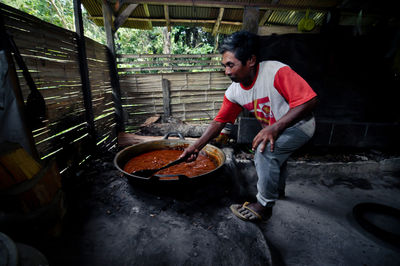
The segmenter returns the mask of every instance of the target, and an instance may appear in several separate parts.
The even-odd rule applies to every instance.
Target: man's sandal
[[[238,204],[234,204],[230,206],[231,211],[239,218],[245,221],[251,221],[253,222],[262,220],[262,216],[254,210],[247,206],[251,203],[247,202],[246,202],[242,205]]]

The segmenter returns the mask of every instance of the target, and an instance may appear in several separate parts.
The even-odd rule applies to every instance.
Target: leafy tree
[[[73,5],[73,1],[69,0],[0,0],[0,2],[20,10],[24,12],[37,17],[40,19],[63,28],[73,31],[75,31],[74,18]],[[82,13],[85,35],[86,36],[103,44],[105,44],[105,34],[104,29],[95,25],[93,21],[89,20],[86,10],[82,7]]]
[[[163,50],[163,41],[162,28],[156,27],[151,30],[140,30],[136,29],[120,28],[115,34],[115,41],[117,53],[124,54],[162,54]]]
[[[73,1],[69,0],[0,0],[3,3],[37,17],[45,21],[75,32],[73,5]],[[151,30],[144,30],[121,28],[115,33],[115,40],[117,53],[124,54],[162,54],[164,49],[164,36],[162,27],[155,27]],[[214,37],[209,33],[204,31],[199,27],[191,27],[177,26],[172,28],[170,35],[171,45],[170,50],[172,54],[206,54],[213,53],[215,48],[214,41]],[[82,8],[85,36],[93,39],[103,44],[106,44],[104,28],[96,26],[93,21],[89,20],[86,8]]]

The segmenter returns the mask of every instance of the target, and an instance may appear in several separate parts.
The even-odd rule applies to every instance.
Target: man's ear
[[[257,59],[256,61],[256,56],[254,55],[250,56],[252,57],[246,62],[248,63],[250,67],[254,67],[256,65]]]

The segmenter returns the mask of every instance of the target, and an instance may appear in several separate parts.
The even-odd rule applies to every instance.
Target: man
[[[259,120],[263,128],[253,139],[252,147],[256,152],[254,157],[256,170],[258,176],[256,202],[252,203],[235,204],[230,207],[235,215],[244,220],[255,221],[269,218],[275,201],[279,196],[279,191],[284,192],[285,178],[283,170],[290,155],[308,141],[314,133],[315,127],[315,122],[311,112],[317,102],[316,94],[303,78],[294,72],[289,66],[277,61],[268,61],[258,62],[259,40],[257,35],[244,31],[240,31],[225,39],[220,49],[222,56],[222,64],[225,68],[225,73],[233,82],[226,91],[220,111],[200,138],[183,152],[182,157],[187,157],[187,161],[192,161],[196,159],[200,150],[211,140],[219,135],[226,123],[233,123],[243,107],[248,110]]]

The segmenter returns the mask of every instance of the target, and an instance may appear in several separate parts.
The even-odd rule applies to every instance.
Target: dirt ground
[[[229,209],[230,204],[254,200],[256,176],[252,159],[253,154],[242,146],[233,148],[229,145],[221,147],[227,156],[227,163],[220,171],[209,178],[193,184],[145,185],[131,181],[121,176],[112,163],[115,151],[99,155],[74,176],[64,180],[65,201],[67,209],[60,236],[33,235],[29,238],[24,234],[15,234],[15,240],[35,247],[45,255],[51,265],[400,265],[400,248],[368,232],[357,223],[352,212],[355,205],[365,202],[376,202],[400,209],[398,198],[400,190],[400,172],[396,170],[399,160],[395,155],[376,151],[343,153],[332,153],[328,156],[304,152],[296,154],[289,160],[289,173],[285,198],[276,202],[271,220],[257,224],[242,221],[234,216]],[[400,231],[397,219],[394,230]]]
[[[235,202],[231,183],[224,170],[212,179],[193,185],[169,185],[151,186],[133,183],[120,176],[111,162],[112,157],[96,160],[79,175],[67,190],[75,191],[68,196],[68,213],[65,218],[63,234],[58,239],[41,246],[52,265],[250,265],[271,265],[271,257],[265,237],[257,226],[251,223],[244,223],[232,216],[227,206]]]

